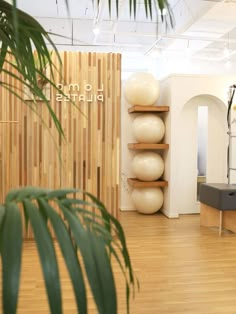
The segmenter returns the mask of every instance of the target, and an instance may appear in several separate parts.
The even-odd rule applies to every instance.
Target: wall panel
[[[47,126],[44,125],[38,115],[34,113],[18,99],[3,88],[0,89],[0,201],[2,202],[7,192],[12,188],[31,185],[51,188],[68,187],[80,188],[88,191],[99,197],[103,201],[110,212],[117,217],[119,205],[119,174],[120,120],[120,54],[112,54],[69,52],[61,52],[63,67],[63,78],[55,71],[56,82],[63,84],[63,91],[76,101],[77,108],[65,99],[57,101],[56,91],[52,89],[50,93],[50,102],[61,122],[65,135],[65,140],[59,136],[53,125],[45,105],[38,101],[38,114],[42,116]],[[79,101],[79,95],[84,94],[85,101]],[[21,84],[13,81],[17,88],[22,89]],[[34,106],[31,101],[27,101],[29,105]],[[100,94],[100,101],[96,98]],[[103,95],[103,101],[101,101],[101,95]]]

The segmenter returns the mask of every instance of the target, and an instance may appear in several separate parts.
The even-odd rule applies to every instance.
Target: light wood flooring
[[[183,216],[179,219],[168,219],[161,214],[146,216],[133,212],[121,214],[121,220],[125,230],[129,249],[136,274],[140,282],[140,292],[136,294],[135,300],[131,302],[131,314],[177,314],[181,313],[190,314],[210,314],[227,313],[236,314],[236,234],[225,232],[220,239],[216,229],[210,229],[199,226],[200,219],[198,215],[189,215]],[[18,314],[36,314],[49,313],[45,292],[37,255],[33,243],[27,243],[25,247]],[[72,314],[76,313],[72,291],[64,265],[60,259],[65,314]],[[125,290],[120,275],[116,273],[119,299],[119,314],[125,314]],[[90,313],[95,314],[94,304],[90,301]]]

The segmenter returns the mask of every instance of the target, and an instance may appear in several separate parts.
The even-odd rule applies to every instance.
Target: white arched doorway
[[[179,148],[177,154],[178,167],[177,172],[179,180],[179,196],[177,202],[179,214],[199,213],[199,203],[197,200],[197,182],[199,172],[198,165],[198,114],[200,106],[206,106],[208,113],[207,123],[206,158],[206,182],[219,183],[227,182],[227,129],[226,115],[227,111],[226,105],[217,97],[209,95],[199,95],[190,99],[183,107],[179,114],[178,121],[179,128],[177,132],[178,134]]]

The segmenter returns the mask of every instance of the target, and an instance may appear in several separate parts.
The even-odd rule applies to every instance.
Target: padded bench
[[[200,202],[200,222],[202,226],[212,227],[219,226],[219,235],[223,234],[222,233],[222,229],[224,228],[234,232],[236,232],[236,184],[230,184],[214,183],[210,184],[206,183],[200,184],[200,192],[199,196]]]

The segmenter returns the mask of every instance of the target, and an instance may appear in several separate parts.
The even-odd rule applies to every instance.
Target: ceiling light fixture
[[[188,40],[187,43],[187,47],[185,53],[187,58],[189,59],[191,56],[190,42],[190,40]]]
[[[230,56],[229,41],[229,34],[228,32],[227,41],[225,45],[224,52],[223,50],[224,57],[228,59]]]
[[[229,56],[229,51],[228,47],[225,47],[223,53],[225,58],[228,58]]]
[[[226,64],[225,65],[226,68],[229,69],[230,69],[232,65],[230,60],[227,60]]]
[[[100,0],[102,1],[97,1],[97,7],[96,14],[94,18],[93,25],[93,30],[92,30],[95,36],[95,41],[96,39],[96,38],[100,33],[100,27],[99,27],[101,20],[101,16],[104,4],[104,0]]]
[[[100,33],[100,29],[97,25],[93,28],[93,32],[95,36],[98,36]]]

